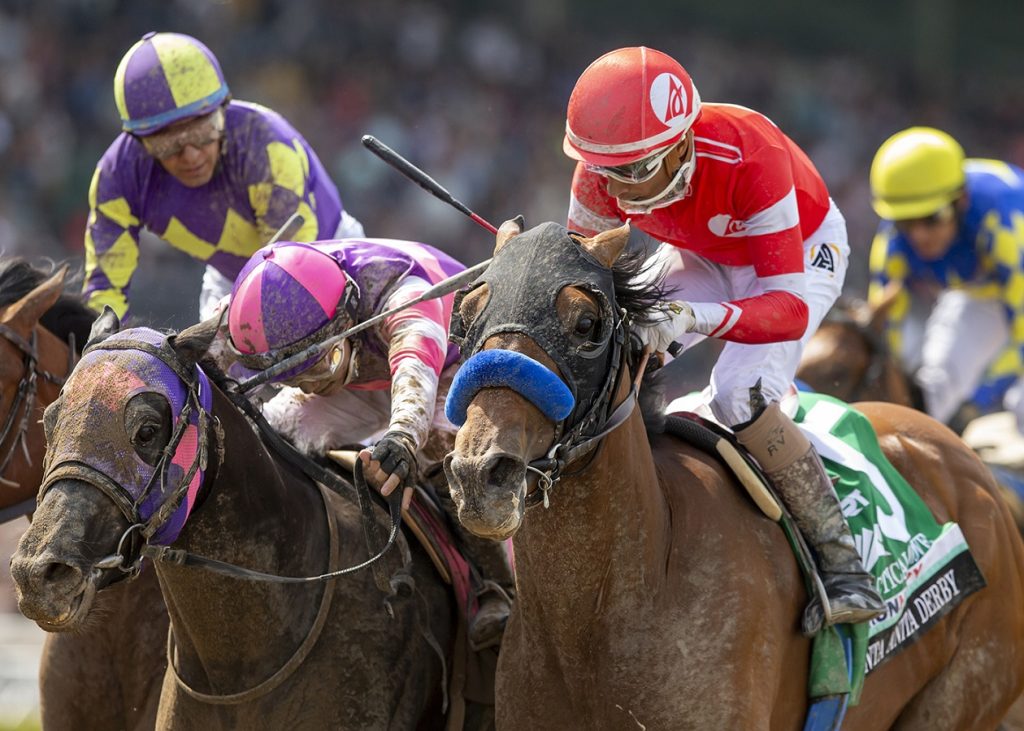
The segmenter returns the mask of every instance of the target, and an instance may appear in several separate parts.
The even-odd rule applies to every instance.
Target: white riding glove
[[[694,330],[696,323],[694,312],[692,308],[688,303],[681,301],[663,302],[656,306],[652,324],[639,324],[635,325],[635,331],[644,346],[649,346],[653,352],[665,352],[671,343],[675,341],[684,334]]]

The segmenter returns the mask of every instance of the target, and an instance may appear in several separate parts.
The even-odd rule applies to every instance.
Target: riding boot
[[[778,403],[771,403],[755,420],[736,432],[737,439],[748,449],[765,471],[792,515],[797,526],[814,549],[829,605],[827,613],[816,596],[805,609],[802,626],[805,635],[812,636],[827,624],[866,622],[882,614],[885,608],[872,576],[865,570],[830,479],[816,451],[794,422],[780,410]]]
[[[455,536],[468,562],[475,568],[473,589],[475,601],[469,604],[477,609],[468,616],[468,638],[471,648],[476,650],[499,645],[511,611],[511,606],[515,593],[515,581],[509,557],[503,542],[481,538],[466,530],[458,520],[456,509],[451,498],[445,473],[437,464],[424,471],[424,475],[433,487],[440,503],[447,514]]]

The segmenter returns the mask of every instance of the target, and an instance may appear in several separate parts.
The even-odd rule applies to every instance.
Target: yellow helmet
[[[965,184],[963,165],[965,154],[959,143],[945,132],[927,127],[913,127],[897,133],[883,143],[876,154],[870,170],[870,184],[873,196],[872,207],[883,220],[904,220],[929,216],[958,198]]]

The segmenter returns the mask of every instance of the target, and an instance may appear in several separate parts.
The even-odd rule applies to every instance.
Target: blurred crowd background
[[[1024,4],[976,0],[842,0],[812,4],[790,0],[714,3],[673,0],[627,3],[604,0],[517,0],[413,2],[399,0],[0,0],[0,251],[81,261],[87,187],[96,162],[120,129],[111,93],[113,75],[122,53],[147,30],[174,30],[197,35],[218,55],[235,98],[265,103],[283,113],[309,139],[340,188],[345,207],[363,222],[368,234],[428,241],[472,263],[488,255],[492,239],[453,210],[436,201],[362,149],[360,135],[371,132],[421,166],[477,212],[495,222],[522,212],[529,223],[565,219],[572,165],[560,152],[566,101],[577,76],[598,54],[625,45],[645,44],[670,52],[687,67],[705,99],[747,105],[768,115],[809,153],[848,219],[854,256],[847,291],[860,295],[866,287],[867,249],[876,222],[869,206],[867,172],[876,147],[890,134],[910,124],[926,123],[947,129],[960,139],[969,154],[1024,163],[1024,89],[1018,30],[1024,23]],[[132,296],[136,314],[160,326],[183,326],[195,320],[201,266],[166,246],[147,239]]]

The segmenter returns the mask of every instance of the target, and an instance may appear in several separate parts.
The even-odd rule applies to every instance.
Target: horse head
[[[55,396],[61,377],[52,374],[64,374],[68,357],[64,346],[57,337],[44,328],[38,327],[40,321],[62,295],[67,268],[63,267],[47,278],[39,277],[40,282],[18,299],[0,308],[0,403],[7,405],[0,417],[0,484],[16,488],[23,487],[28,499],[37,485],[44,448],[44,442],[35,411],[37,394],[45,405]],[[19,281],[9,285],[14,291],[29,283],[29,276],[36,273],[30,266],[17,259],[7,264],[0,277],[0,283],[17,277]]]
[[[212,332],[199,326],[174,338],[143,327],[120,332],[116,316],[108,309],[96,322],[83,355],[57,400],[46,409],[44,421],[48,447],[35,517],[10,563],[21,611],[48,630],[69,630],[84,623],[96,591],[114,581],[136,575],[143,543],[165,545],[174,541],[197,502],[213,437],[211,385],[196,362]]]
[[[544,500],[563,467],[590,452],[609,423],[619,389],[627,342],[625,281],[635,275],[643,260],[637,256],[623,256],[629,237],[628,224],[588,239],[550,222],[524,232],[519,221],[512,220],[500,227],[493,260],[487,271],[455,302],[451,332],[467,359],[453,383],[447,402],[448,418],[461,426],[453,452],[445,462],[460,520],[471,532],[493,539],[509,538],[520,528],[526,506]],[[637,313],[649,304],[650,284],[631,292]]]

